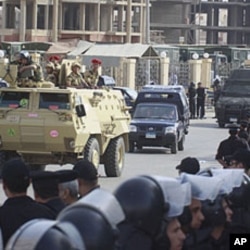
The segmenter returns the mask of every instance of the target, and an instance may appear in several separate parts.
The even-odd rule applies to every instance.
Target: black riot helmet
[[[156,182],[151,179],[144,176],[137,176],[139,177],[134,177],[122,183],[114,192],[115,196],[121,205],[125,213],[126,221],[140,230],[141,230],[154,237],[159,231],[161,227],[161,223],[163,219],[165,211],[165,205],[163,193],[160,187]]]
[[[71,223],[65,222],[61,222],[44,219],[35,219],[26,223],[18,229],[15,233],[9,240],[6,246],[6,249],[13,250],[27,250],[25,249],[34,250],[53,250],[57,249],[64,250],[84,250],[86,249],[80,234],[76,228]]]
[[[226,222],[226,214],[222,204],[222,202],[225,197],[224,195],[218,195],[215,200],[212,201],[208,200],[202,201],[202,212],[205,218],[205,219],[203,223],[204,226],[209,226],[213,227],[225,224]]]
[[[118,232],[117,225],[124,220],[125,216],[122,209],[120,205],[114,196],[110,193],[101,189],[97,189],[82,198],[72,205],[64,209],[58,216],[58,220],[72,223],[79,231],[87,249],[90,250],[110,250],[115,249],[116,241],[118,237]]]
[[[243,176],[243,180],[241,186],[237,187],[236,186],[230,194],[229,194],[228,198],[232,204],[232,208],[243,208],[247,210],[250,210],[250,198],[249,200],[250,194],[250,178],[245,173]]]

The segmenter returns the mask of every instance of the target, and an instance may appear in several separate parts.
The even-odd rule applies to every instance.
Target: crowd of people
[[[176,168],[178,172],[178,177],[146,175],[134,176],[122,182],[111,192],[104,189],[98,183],[98,171],[92,163],[84,159],[77,161],[72,169],[53,171],[30,172],[27,164],[19,158],[14,158],[6,162],[3,167],[1,176],[3,189],[7,198],[0,208],[0,224],[3,247],[7,249],[30,249],[58,249],[62,250],[77,249],[106,250],[110,249],[139,250],[189,250],[203,249],[214,250],[229,250],[229,237],[231,233],[238,234],[250,232],[249,200],[250,184],[249,172],[250,166],[250,151],[246,150],[232,155],[231,161],[236,161],[226,169],[222,168],[210,168],[201,170],[199,162],[195,157],[184,158]],[[27,195],[27,189],[31,183],[34,193],[34,199]]]
[[[101,60],[96,58],[92,59],[90,69],[82,73],[82,66],[79,62],[75,61],[71,64],[71,72],[65,76],[66,86],[62,86],[59,78],[61,69],[62,70],[61,66],[60,57],[55,55],[49,57],[48,61],[45,67],[44,78],[43,77],[43,70],[40,64],[33,61],[31,56],[28,51],[20,51],[17,56],[15,63],[18,64],[18,72],[17,81],[21,83],[27,80],[31,80],[35,82],[39,82],[43,80],[53,83],[56,86],[64,87],[85,88],[91,89],[99,87],[99,81],[100,77],[99,72],[99,68],[102,64]]]

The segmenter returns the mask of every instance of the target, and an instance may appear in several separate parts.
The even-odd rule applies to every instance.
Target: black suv
[[[250,74],[250,69],[238,69],[233,71],[232,71],[231,75],[226,81],[222,89],[218,100],[215,106],[215,111],[218,122],[219,127],[223,128],[227,124],[234,123],[239,124],[241,120],[248,119],[250,112],[250,80],[249,82]]]
[[[134,153],[135,147],[141,150],[143,146],[158,147],[163,147],[170,148],[172,154],[176,154],[178,150],[184,150],[185,131],[185,127],[182,119],[180,119],[178,110],[176,105],[156,102],[143,102],[137,104],[134,112],[132,120],[130,124],[129,143],[129,151]]]
[[[181,85],[166,85],[168,86],[160,85],[145,85],[141,91],[138,94],[137,98],[135,102],[134,109],[135,109],[138,104],[141,103],[145,103],[149,102],[154,103],[163,103],[174,104],[177,106],[178,114],[178,118],[183,122],[184,126],[184,130],[185,134],[188,134],[189,120],[190,114],[188,101],[184,87]]]

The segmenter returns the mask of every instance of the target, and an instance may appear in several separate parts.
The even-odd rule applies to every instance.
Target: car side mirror
[[[78,117],[82,117],[87,115],[86,114],[85,108],[83,104],[80,104],[76,106],[75,109]]]

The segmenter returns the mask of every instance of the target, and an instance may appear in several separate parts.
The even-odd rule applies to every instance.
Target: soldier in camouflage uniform
[[[71,67],[72,72],[68,75],[66,79],[66,83],[67,87],[84,88],[88,88],[88,86],[87,84],[82,77],[82,75],[80,73],[81,65],[79,63],[75,62],[74,62]]]
[[[92,59],[91,63],[92,63],[91,69],[88,71],[84,72],[83,77],[84,75],[84,80],[85,80],[89,87],[90,88],[97,88],[97,86],[99,79],[99,75],[98,70],[102,62],[98,59]]]
[[[18,69],[18,77],[19,81],[21,78],[21,81],[25,79],[27,80],[31,80],[37,82],[41,81],[42,79],[42,70],[40,65],[32,61],[32,59],[28,51],[21,51],[20,54],[20,63]]]
[[[45,68],[46,68],[46,72],[45,81],[49,81],[55,84],[56,87],[57,85],[57,79],[54,73],[54,67],[53,62],[52,64],[51,62],[47,64]]]

